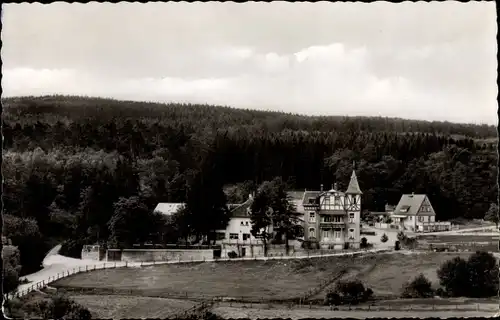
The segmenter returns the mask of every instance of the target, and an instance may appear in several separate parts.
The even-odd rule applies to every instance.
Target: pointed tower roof
[[[363,194],[361,190],[360,189],[356,174],[355,175],[355,170],[353,170],[348,187],[346,191],[346,193],[355,194]]]

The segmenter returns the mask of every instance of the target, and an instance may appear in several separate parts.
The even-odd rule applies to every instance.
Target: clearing
[[[398,296],[404,283],[422,273],[437,287],[438,283],[436,271],[442,263],[456,256],[467,258],[471,253],[460,253],[425,252],[412,254],[398,253],[375,254],[352,257],[335,257],[292,260],[220,262],[216,263],[195,263],[162,265],[139,268],[121,268],[95,271],[77,274],[54,282],[51,286],[82,294],[114,294],[159,297],[181,298],[196,300],[204,298],[223,297],[242,298],[260,300],[286,300],[301,297],[309,290],[316,288],[323,282],[345,271],[344,279],[359,279],[367,286],[373,289],[375,296],[387,298]],[[322,298],[324,290],[313,298]]]

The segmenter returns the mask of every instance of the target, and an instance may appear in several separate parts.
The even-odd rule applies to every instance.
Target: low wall
[[[203,260],[214,259],[213,249],[136,249],[108,249],[107,256],[107,261],[116,261],[139,262],[162,261],[183,260],[181,261],[198,260]]]

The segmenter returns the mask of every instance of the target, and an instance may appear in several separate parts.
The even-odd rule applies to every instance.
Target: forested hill
[[[26,124],[38,121],[49,122],[61,121],[65,122],[96,121],[106,121],[118,117],[123,119],[151,121],[164,125],[181,122],[185,127],[192,127],[202,130],[206,128],[222,128],[233,129],[250,128],[267,132],[279,132],[285,130],[294,130],[327,132],[360,131],[404,133],[428,133],[449,136],[462,136],[471,138],[484,139],[497,137],[497,131],[496,126],[467,124],[461,124],[446,122],[411,120],[396,118],[372,117],[318,116],[308,116],[278,112],[238,109],[219,106],[169,103],[171,104],[124,101],[109,99],[67,96],[46,96],[42,97],[30,97],[8,98],[2,99],[4,110],[4,119],[7,123],[16,122],[22,118]]]
[[[355,162],[359,183],[363,193],[363,210],[384,210],[385,203],[396,204],[403,193],[428,193],[439,220],[455,218],[482,218],[497,200],[497,133],[495,127],[436,122],[378,118],[310,117],[273,112],[242,110],[204,105],[158,104],[75,97],[52,96],[3,99],[3,121],[4,151],[2,168],[4,181],[3,198],[5,214],[10,224],[8,238],[19,239],[28,230],[36,235],[37,227],[45,239],[82,238],[89,243],[110,238],[109,223],[119,221],[111,217],[130,212],[119,209],[126,204],[145,206],[151,211],[158,202],[184,202],[194,181],[210,181],[211,185],[202,187],[201,195],[208,196],[223,185],[238,185],[229,196],[229,202],[242,201],[256,185],[280,175],[295,189],[319,189],[321,183],[327,187],[336,181],[340,188],[345,188]],[[37,268],[41,261],[32,254],[21,255],[23,266]],[[30,240],[31,246],[21,247],[23,252],[44,252],[32,247],[42,242]],[[208,174],[209,179],[193,179]],[[144,225],[145,230],[150,230],[152,225]]]

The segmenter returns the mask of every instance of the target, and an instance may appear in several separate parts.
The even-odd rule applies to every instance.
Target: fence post
[[[106,263],[104,263],[103,268],[104,270],[106,267]]]
[[[116,261],[114,264],[114,268],[116,268]]]
[[[88,265],[85,266],[86,270],[87,272],[88,270]]]
[[[125,261],[125,267],[128,267],[128,261]]]

